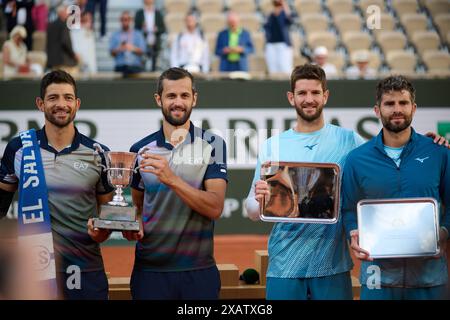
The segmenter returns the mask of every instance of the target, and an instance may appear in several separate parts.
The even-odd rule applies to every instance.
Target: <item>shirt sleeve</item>
[[[348,238],[350,237],[350,231],[358,229],[356,210],[357,202],[362,198],[358,182],[358,179],[354,167],[353,161],[351,157],[349,157],[346,162],[344,167],[343,174],[341,189],[342,189],[342,205],[341,209],[343,217],[343,221],[345,232]]]
[[[18,179],[16,175],[15,174],[14,165],[16,149],[12,146],[12,142],[11,142],[7,144],[7,145],[0,163],[0,182],[7,184],[13,184],[18,183]]]
[[[225,141],[217,136],[215,136],[211,144],[212,146],[210,161],[204,176],[204,180],[213,179],[223,179],[228,182],[227,174],[226,151],[226,145]]]
[[[358,133],[354,132],[354,138],[355,144],[355,148],[361,146],[362,144],[366,143],[366,140],[359,135]]]

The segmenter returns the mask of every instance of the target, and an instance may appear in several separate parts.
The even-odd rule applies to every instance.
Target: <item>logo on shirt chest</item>
[[[429,159],[429,157],[426,157],[422,158],[418,157],[416,158],[415,159],[415,160],[421,162],[419,163],[424,163],[425,160]]]
[[[73,166],[76,170],[81,171],[86,171],[88,169],[89,165],[87,163],[80,161],[75,161],[73,164]]]
[[[317,142],[316,144],[309,145],[305,145],[305,148],[308,148],[309,150],[313,150],[314,147],[317,146]]]

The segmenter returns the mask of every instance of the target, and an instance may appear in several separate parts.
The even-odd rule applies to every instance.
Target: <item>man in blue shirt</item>
[[[411,125],[412,120],[417,107],[415,101],[415,89],[409,81],[401,76],[391,76],[381,81],[377,87],[377,101],[374,109],[377,116],[382,122],[383,127],[379,135],[350,153],[344,168],[342,188],[343,196],[343,212],[346,232],[351,239],[351,247],[356,257],[363,260],[361,267],[361,299],[446,299],[447,281],[447,262],[445,254],[450,225],[450,150],[436,145],[429,139],[415,132]],[[371,259],[370,253],[359,247],[359,234],[357,229],[356,206],[359,200],[366,199],[414,198],[419,197],[432,197],[440,203],[442,209],[445,205],[445,212],[441,212],[439,237],[442,253],[439,257],[431,257],[384,259]],[[368,285],[374,265],[379,268],[381,289],[371,289]]]
[[[353,267],[340,218],[336,224],[315,224],[275,223],[269,239],[269,264],[267,274],[266,299],[352,299],[352,289],[350,271]],[[295,127],[267,140],[260,151],[253,181],[246,203],[246,207],[249,217],[253,220],[259,220],[259,204],[265,194],[270,195],[267,183],[259,179],[261,164],[267,161],[334,162],[342,167],[349,152],[364,143],[363,139],[353,131],[329,124],[325,124],[322,111],[327,101],[329,94],[324,71],[319,66],[307,64],[294,68],[291,77],[291,90],[287,94],[288,101],[297,110],[297,122]]]
[[[131,17],[128,11],[124,11],[120,18],[122,30],[115,32],[112,36],[110,42],[110,52],[115,60],[115,72],[122,72],[126,76],[132,74],[138,73],[143,71],[143,63],[142,56],[145,52],[146,46],[145,40],[143,34],[139,31],[131,28]]]

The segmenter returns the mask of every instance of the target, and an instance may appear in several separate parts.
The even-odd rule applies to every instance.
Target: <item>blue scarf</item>
[[[34,272],[33,278],[39,281],[39,288],[46,290],[45,297],[50,298],[57,298],[56,273],[50,214],[48,204],[48,194],[40,150],[37,140],[35,130],[31,129],[20,133],[23,149],[21,165],[19,189],[19,213],[18,217],[19,229],[19,244],[32,254],[32,272]]]

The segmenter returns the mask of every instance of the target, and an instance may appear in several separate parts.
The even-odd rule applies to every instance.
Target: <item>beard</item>
[[[410,125],[412,121],[412,114],[406,115],[408,114],[400,113],[395,113],[390,116],[384,116],[382,115],[380,110],[380,117],[384,128],[385,128],[389,131],[396,133],[398,133],[408,128]],[[402,123],[398,124],[392,122],[391,120],[395,117],[401,117],[402,115],[404,119]]]
[[[192,106],[191,108],[179,107],[171,107],[167,108],[167,109],[163,107],[162,110],[163,115],[166,121],[173,126],[177,127],[183,125],[189,120],[192,109]],[[180,118],[176,118],[171,115],[171,111],[176,109],[179,109],[184,111],[184,115]]]
[[[303,109],[306,107],[304,106],[296,106],[298,105],[295,106],[297,114],[304,120],[308,122],[312,122],[316,120],[321,116],[323,109],[323,105],[322,105],[312,106],[316,108],[316,112],[312,114],[309,114],[305,113]]]
[[[45,118],[48,121],[52,124],[59,128],[63,128],[70,124],[75,118],[76,113],[71,113],[71,110],[67,111],[67,109],[63,108],[52,108],[51,110],[44,112]],[[61,111],[67,113],[68,117],[63,118],[65,119],[60,119],[56,114],[57,112],[61,112]]]

